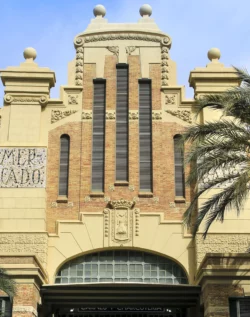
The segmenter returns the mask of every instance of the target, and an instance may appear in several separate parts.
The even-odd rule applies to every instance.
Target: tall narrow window
[[[152,192],[152,116],[151,93],[151,81],[147,79],[139,80],[139,128],[140,158],[140,191],[148,192]]]
[[[59,187],[59,195],[62,196],[67,196],[68,194],[68,188],[69,168],[69,162],[70,142],[70,137],[67,135],[62,135],[60,139],[60,168]]]
[[[104,192],[104,168],[105,146],[105,128],[106,94],[106,81],[103,79],[95,79],[94,82],[94,92],[93,115],[93,134],[92,157],[92,191],[100,192]]]
[[[175,135],[174,138],[174,152],[175,172],[175,196],[180,197],[185,197],[185,192],[184,175],[184,171],[183,156],[184,150],[183,146],[180,141],[181,141],[181,135]]]
[[[116,115],[116,181],[128,181],[128,64],[117,64],[117,92]]]

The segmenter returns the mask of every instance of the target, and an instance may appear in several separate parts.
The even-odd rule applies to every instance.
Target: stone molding
[[[116,112],[114,111],[106,111],[106,119],[109,120],[115,120],[116,118]]]
[[[85,120],[92,120],[92,111],[83,111],[82,114],[82,119]]]
[[[51,124],[52,124],[71,115],[77,112],[79,110],[68,110],[64,111],[58,110],[52,110],[51,113]]]
[[[20,103],[39,104],[43,106],[44,106],[48,103],[49,99],[48,96],[44,95],[40,96],[32,96],[34,97],[26,96],[13,96],[9,94],[7,94],[4,96],[4,100],[6,104],[19,103]]]
[[[161,74],[162,86],[168,86],[168,79],[169,79],[168,75],[169,69],[168,71],[168,66],[169,52],[167,47],[166,46],[162,46],[161,51]]]
[[[169,48],[171,47],[171,39],[168,35],[162,34],[161,36],[159,35],[153,35],[155,34],[150,35],[143,32],[118,32],[120,33],[99,34],[91,35],[83,34],[77,36],[74,41],[75,47],[83,46],[86,43],[96,42],[100,41],[121,40],[131,40],[155,42],[159,43],[163,46],[165,46]]]
[[[107,46],[106,48],[116,56],[117,56],[118,59],[119,55],[119,46]]]
[[[160,111],[153,111],[152,114],[152,120],[161,120],[162,118],[162,112]]]
[[[78,47],[76,50],[76,62],[75,66],[76,71],[75,76],[75,85],[78,86],[82,86],[83,84],[83,74],[84,56],[84,48],[82,47]]]
[[[175,116],[183,121],[190,123],[192,123],[191,112],[192,111],[184,110],[164,110],[168,113],[174,116]]]
[[[129,120],[138,120],[139,118],[139,112],[137,111],[132,111],[134,110],[130,111],[129,112]]]
[[[39,316],[38,315],[37,309],[36,311],[33,306],[13,306],[13,312],[16,313],[20,313],[22,314],[27,313],[31,313],[35,316]]]

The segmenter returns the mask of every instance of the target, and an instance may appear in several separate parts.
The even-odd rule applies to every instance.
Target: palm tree
[[[5,269],[1,268],[0,269],[0,290],[7,294],[10,298],[12,300],[16,293],[16,284],[14,280],[7,274]],[[4,316],[4,312],[1,311],[1,306],[0,308],[0,317]]]
[[[184,222],[189,226],[193,225],[193,233],[195,237],[200,225],[204,220],[205,228],[203,235],[204,239],[213,221],[219,221],[223,222],[226,212],[234,210],[239,214],[246,198],[249,193],[250,183],[250,76],[247,71],[236,68],[235,69],[239,77],[240,86],[231,89],[220,94],[207,95],[195,101],[199,114],[205,108],[215,110],[220,110],[222,114],[220,120],[201,124],[196,124],[187,129],[183,137],[183,141],[188,143],[190,146],[185,158],[186,162],[192,166],[187,180],[187,184],[195,186],[195,190],[193,199],[189,207],[184,214]],[[215,188],[220,188],[211,197],[207,199],[197,213],[197,203],[200,196]]]

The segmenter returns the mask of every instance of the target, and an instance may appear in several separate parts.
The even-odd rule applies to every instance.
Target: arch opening
[[[108,250],[84,255],[74,259],[64,264],[58,272],[54,282],[57,284],[74,284],[97,283],[133,283],[156,284],[188,284],[188,279],[183,269],[171,259],[151,253],[131,250]]]

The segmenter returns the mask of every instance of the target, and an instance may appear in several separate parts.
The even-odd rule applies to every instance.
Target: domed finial
[[[104,6],[99,4],[100,5],[96,5],[93,10],[93,12],[95,16],[96,17],[100,16],[104,17],[106,14],[106,10]]]
[[[208,51],[208,55],[207,53],[209,59],[211,62],[215,60],[216,61],[218,61],[220,59],[221,55],[221,53],[219,49],[217,48],[212,48]]]
[[[150,5],[146,4],[142,5],[139,11],[141,16],[143,17],[145,16],[149,16],[149,18],[152,14],[152,7]]]
[[[25,49],[23,53],[23,55],[26,60],[30,60],[34,61],[36,59],[37,55],[37,53],[35,49],[31,47],[29,47]]]

